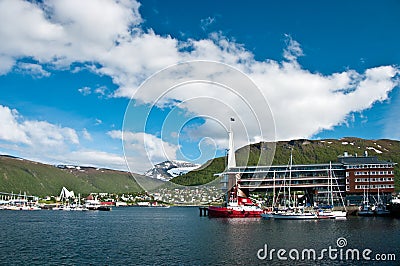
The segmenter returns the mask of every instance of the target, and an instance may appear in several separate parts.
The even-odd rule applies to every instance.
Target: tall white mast
[[[329,203],[332,207],[332,209],[334,205],[333,196],[333,183],[332,166],[331,162],[330,160],[329,173],[329,177],[328,182],[329,188],[328,201],[328,205]]]
[[[293,159],[292,154],[293,148],[291,148],[290,157],[289,174],[289,183],[288,187],[289,207],[290,209],[291,193],[291,185],[292,171],[292,167]]]
[[[276,174],[274,169],[273,175],[274,173],[273,178],[273,201],[272,205],[274,208],[276,203],[275,200],[276,195],[275,190],[275,180],[276,176],[275,176]]]
[[[234,139],[232,127],[232,122],[236,121],[232,118],[230,119],[229,130],[229,144],[228,159],[228,163],[227,167],[228,169],[231,168],[236,167],[235,149],[234,146]]]

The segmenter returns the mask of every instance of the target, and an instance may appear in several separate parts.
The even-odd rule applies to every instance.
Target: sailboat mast
[[[289,200],[288,198],[289,202],[289,206],[290,208],[291,194],[291,185],[292,171],[291,173],[292,167],[292,153],[293,149],[291,149],[290,158],[289,173],[289,181],[288,190]]]
[[[275,174],[275,170],[274,169],[273,176],[273,201],[272,206],[275,207],[275,196],[276,198],[275,191],[275,176],[276,178]]]
[[[330,161],[329,171],[330,185],[330,198],[331,202],[330,203],[333,209],[334,206],[333,195],[333,180],[332,169],[332,165]]]
[[[228,163],[227,168],[229,169],[235,167],[236,167],[235,149],[234,146],[234,137],[232,127],[232,122],[236,121],[232,118],[230,119],[229,128],[229,139],[228,158]]]
[[[377,194],[378,200],[378,205],[380,203],[380,199],[379,190],[379,185],[378,188],[378,196]]]

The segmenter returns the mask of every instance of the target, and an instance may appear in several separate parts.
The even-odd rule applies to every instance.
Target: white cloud
[[[95,120],[95,125],[101,125],[103,123],[102,120],[101,120],[97,118]]]
[[[83,95],[86,96],[91,94],[91,88],[86,86],[84,87],[83,87],[77,90]]]
[[[107,136],[108,134],[111,138],[115,139],[119,139],[122,140],[122,131],[118,130],[114,130],[107,132]]]
[[[92,141],[93,139],[91,135],[87,130],[85,127],[82,131],[82,133],[83,137],[87,140]]]
[[[9,72],[13,67],[15,63],[15,61],[12,57],[8,56],[0,55],[0,75],[3,75]]]
[[[287,35],[287,48],[283,51],[284,63],[271,60],[259,61],[255,60],[253,54],[240,45],[225,38],[219,33],[210,34],[209,39],[180,41],[169,36],[160,36],[150,29],[145,31],[139,27],[142,19],[139,13],[139,3],[132,1],[118,1],[96,0],[89,1],[69,0],[46,1],[42,4],[18,0],[2,0],[0,4],[0,25],[8,25],[0,27],[0,39],[8,42],[0,42],[0,74],[8,73],[19,58],[29,57],[41,64],[68,68],[72,62],[79,62],[100,75],[108,75],[119,88],[114,93],[115,97],[134,97],[141,102],[148,102],[164,92],[156,89],[134,95],[139,85],[147,78],[164,67],[188,60],[213,60],[232,65],[247,74],[258,86],[262,95],[267,98],[275,120],[277,139],[305,138],[310,137],[321,131],[346,122],[351,113],[358,112],[372,107],[375,102],[388,100],[388,94],[398,83],[394,77],[400,73],[396,66],[380,66],[366,70],[362,73],[351,70],[325,75],[304,69],[297,61],[297,57],[305,55],[299,43]],[[171,91],[161,103],[168,105],[183,101],[182,110],[197,115],[211,115],[220,121],[232,115],[240,116],[239,121],[252,121],[252,113],[244,106],[243,98],[252,103],[259,103],[260,94],[249,93],[245,88],[240,89],[240,98],[214,87],[201,85],[189,90],[178,89]],[[160,139],[144,133],[135,133],[132,146],[139,149],[143,141],[147,146],[147,154],[152,160],[159,159],[174,155],[179,146],[166,143]],[[39,126],[57,133],[43,138],[43,143],[47,145],[58,144],[64,140],[75,145],[79,141],[67,129],[44,123],[34,122]],[[44,132],[35,130],[29,135],[15,117],[5,110],[2,114],[8,118],[8,124],[18,135],[20,140],[27,143]],[[250,122],[245,131],[238,134],[238,143],[259,139],[260,134],[255,126]],[[194,69],[164,78],[161,85],[173,81],[181,80],[184,74],[187,78],[201,74],[204,69]],[[214,134],[214,142],[222,146],[223,133],[214,131],[210,122],[206,122],[198,131]],[[233,85],[236,79],[228,73],[216,73],[220,81]],[[18,138],[6,133],[0,133],[4,140],[11,141]],[[215,99],[211,101],[188,101],[191,97]],[[255,105],[257,112],[263,112],[262,106]],[[82,88],[83,95],[89,91]],[[203,23],[212,23],[211,18]],[[230,112],[228,107],[235,107]],[[228,108],[220,108],[223,104]],[[97,93],[107,93],[101,90]],[[166,149],[163,153],[161,147]]]
[[[166,142],[159,138],[153,135],[142,132],[132,133],[134,132],[123,132],[118,130],[114,130],[107,133],[112,139],[123,139],[124,145],[124,150],[128,165],[130,170],[137,173],[142,173],[149,169],[156,164],[168,160],[176,160],[176,156],[179,146]]]
[[[209,26],[216,22],[216,18],[214,17],[206,17],[208,18],[201,19],[200,23],[200,27],[205,31],[209,28]]]
[[[294,61],[298,59],[297,58],[304,55],[300,45],[297,41],[293,40],[291,36],[287,34],[285,34],[286,39],[286,43],[287,47],[284,51],[283,56],[286,59],[290,61]]]
[[[0,105],[0,120],[1,124],[0,137],[1,140],[9,141],[14,143],[18,143],[29,144],[30,140],[25,131],[23,127],[18,120],[18,114],[17,110],[4,106]]]
[[[359,112],[369,108],[376,102],[388,99],[388,93],[398,84],[393,79],[399,70],[391,66],[385,66],[369,69],[364,73],[357,73],[350,71],[325,76],[320,74],[315,74],[291,64],[264,66],[266,71],[262,73],[253,72],[251,76],[266,96],[271,105],[275,120],[278,139],[307,138],[324,129],[331,129],[335,126],[345,122],[351,112]]]
[[[51,75],[49,71],[44,70],[42,66],[38,64],[36,64],[20,62],[17,66],[17,71],[23,74],[30,75],[35,78],[39,78],[48,77]]]
[[[79,139],[75,130],[67,127],[63,127],[52,124],[46,121],[26,120],[19,116],[18,111],[14,109],[12,110],[8,107],[0,105],[0,121],[2,125],[2,129],[0,132],[0,140],[12,142],[12,143],[23,144],[35,149],[37,152],[42,151],[48,151],[56,147],[64,147],[69,144],[73,144],[75,145],[79,144]]]
[[[50,63],[58,67],[68,67],[70,63],[75,61],[86,62],[99,61],[99,56],[107,53],[118,44],[130,38],[132,27],[140,23],[141,18],[138,12],[139,4],[134,1],[119,1],[97,0],[84,1],[72,0],[45,1],[41,3],[35,3],[19,0],[2,0],[0,4],[0,26],[0,39],[8,41],[0,43],[0,53],[5,60],[0,60],[0,70],[10,70],[10,63],[17,58],[29,57],[41,63]]]
[[[98,96],[99,98],[110,97],[109,89],[105,86],[101,86],[97,87],[94,91],[94,93],[98,94]]]
[[[58,156],[58,160],[60,163],[77,165],[86,166],[100,167],[120,170],[127,171],[126,163],[124,157],[120,155],[97,150],[78,150],[76,151],[72,151],[68,153],[61,156]]]
[[[9,107],[0,105],[0,122],[1,126],[0,135],[0,146],[3,150],[3,153],[12,153],[25,158],[52,164],[71,164],[92,166],[99,167],[105,167],[127,171],[127,168],[124,157],[120,154],[111,153],[99,150],[83,148],[80,144],[78,135],[74,129],[52,124],[46,121],[26,120],[14,109],[10,109]],[[85,127],[81,133],[85,139],[92,141],[92,137]]]
[[[22,123],[22,127],[30,139],[32,144],[38,147],[48,148],[55,147],[59,147],[67,144],[68,143],[75,144],[79,144],[79,139],[77,134],[75,130],[67,127],[62,127],[49,123],[45,121],[31,121],[27,120]]]

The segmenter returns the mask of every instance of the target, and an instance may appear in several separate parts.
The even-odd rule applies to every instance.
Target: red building
[[[390,194],[394,192],[394,162],[380,161],[377,157],[369,156],[356,157],[354,156],[344,156],[339,158],[339,162],[342,163],[345,168],[346,182],[346,195],[352,194],[354,195],[367,193],[372,194]]]

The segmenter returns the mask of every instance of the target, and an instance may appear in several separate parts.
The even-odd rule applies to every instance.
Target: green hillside
[[[125,193],[142,191],[136,179],[147,189],[160,187],[161,181],[138,175],[133,178],[130,173],[106,169],[98,169],[90,167],[66,168],[62,169],[57,167],[8,156],[0,156],[0,192],[20,192],[39,196],[52,195],[58,195],[63,186],[75,192],[84,195],[94,192]],[[346,152],[350,155],[362,156],[366,150],[372,156],[376,156],[380,159],[400,163],[400,141],[388,140],[367,140],[356,138],[345,138],[338,140],[301,140],[277,142],[274,157],[270,143],[259,143],[246,146],[236,151],[237,164],[242,166],[249,165],[266,164],[270,161],[275,165],[284,165],[288,164],[290,153],[290,148],[293,148],[293,164],[321,163],[336,162],[338,156]],[[216,179],[215,174],[223,172],[226,164],[226,157],[221,157],[209,161],[199,169],[173,179],[172,182],[182,185],[198,185],[208,183]],[[400,167],[395,165],[395,178],[396,190],[400,191]],[[269,151],[268,156],[260,159],[261,150]]]
[[[366,150],[370,156],[376,156],[380,159],[400,163],[400,141],[388,140],[384,139],[380,140],[368,140],[356,138],[344,138],[339,140],[330,139],[322,140],[303,140],[285,141],[277,142],[274,157],[267,157],[260,160],[261,165],[269,161],[273,161],[272,165],[285,165],[289,163],[290,149],[293,148],[293,164],[299,164],[322,163],[337,162],[338,156],[343,155],[345,151],[350,155],[363,156]],[[209,162],[207,166],[184,175],[174,178],[172,181],[178,184],[187,185],[197,185],[207,183],[215,179],[214,173],[222,173],[226,164],[226,158],[217,158]],[[256,143],[242,148],[236,151],[237,164],[241,166],[250,165],[257,165],[262,150],[267,146],[269,150],[272,144]],[[395,167],[395,178],[396,190],[400,190],[400,169],[398,163]]]
[[[61,169],[57,167],[8,156],[0,156],[0,192],[25,192],[29,194],[41,196],[50,195],[58,195],[63,185],[76,193],[80,193],[84,195],[93,192],[107,192],[111,193],[116,192],[120,193],[129,192],[139,192],[141,190],[134,178],[130,174],[126,172],[104,169],[99,169],[88,167],[69,169]]]

